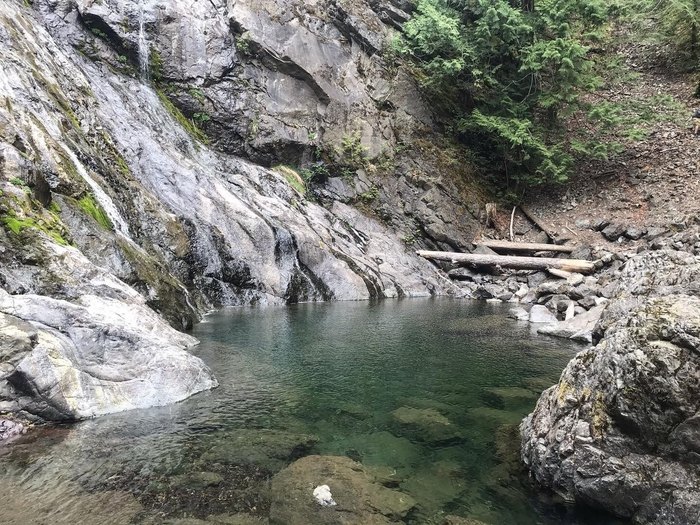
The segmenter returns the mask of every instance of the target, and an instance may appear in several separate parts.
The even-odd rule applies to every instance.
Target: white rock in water
[[[333,500],[329,485],[321,485],[316,487],[313,491],[313,495],[319,505],[324,506],[334,506],[338,504]]]
[[[543,305],[534,305],[530,311],[529,321],[532,323],[557,323],[557,319],[555,315],[551,312]]]

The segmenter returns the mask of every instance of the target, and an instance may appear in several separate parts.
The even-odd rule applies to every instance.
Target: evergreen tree
[[[661,28],[666,38],[673,44],[680,59],[692,69],[698,69],[700,57],[700,0],[664,0],[653,5],[652,9],[657,10]]]
[[[606,20],[601,0],[539,0],[537,4],[530,0],[419,0],[415,15],[405,24],[402,38],[397,44],[400,52],[417,62],[422,83],[452,117],[462,138],[477,147],[501,152],[507,178],[530,184],[565,180],[572,160],[557,128],[560,114],[575,106],[581,91],[595,87],[596,81],[588,55],[587,43],[596,38],[595,30]]]

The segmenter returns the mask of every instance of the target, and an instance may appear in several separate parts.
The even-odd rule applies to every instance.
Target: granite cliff
[[[277,304],[322,300],[355,300],[451,293],[454,285],[413,254],[412,243],[447,249],[465,249],[472,239],[480,204],[479,192],[456,186],[450,171],[459,170],[440,147],[431,115],[410,78],[381,57],[391,27],[405,19],[411,4],[399,2],[259,2],[41,1],[29,5],[12,1],[0,5],[0,285],[8,295],[2,305],[3,321],[16,327],[21,340],[2,370],[1,410],[23,410],[42,417],[78,418],[117,410],[108,395],[87,411],[67,405],[60,370],[89,380],[111,395],[122,395],[124,381],[146,385],[146,391],[135,387],[121,408],[171,401],[216,384],[203,364],[183,353],[194,342],[167,329],[158,315],[180,330],[188,328],[210,308],[257,303]],[[138,327],[143,319],[153,319],[151,329],[179,356],[172,368],[188,376],[185,387],[174,382],[172,395],[156,396],[142,379],[158,367],[158,358],[142,369],[130,366],[129,353],[142,346],[159,352]],[[87,400],[93,387],[85,383],[68,397]],[[119,330],[107,328],[112,317],[126,311]],[[91,343],[108,333],[110,353]],[[81,337],[68,332],[81,319]],[[90,372],[96,360],[103,372]],[[65,318],[55,320],[57,308]]]

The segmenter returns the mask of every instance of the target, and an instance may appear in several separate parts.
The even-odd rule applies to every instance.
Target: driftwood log
[[[568,253],[573,252],[574,248],[573,246],[538,243],[524,243],[495,240],[484,240],[475,243],[484,246],[496,251],[513,251],[536,252],[547,251],[551,252]]]
[[[451,252],[428,251],[423,250],[415,252],[421,257],[432,260],[447,261],[457,265],[474,265],[529,270],[539,270],[546,271],[551,268],[572,272],[584,273],[592,273],[595,269],[595,262],[573,259],[567,259],[532,257],[474,254],[470,254]]]
[[[563,279],[567,279],[573,275],[575,275],[571,272],[554,268],[548,268],[547,272],[554,276]]]
[[[536,215],[534,211],[529,207],[525,205],[521,205],[520,207],[524,215],[532,222],[542,231],[553,241],[557,238],[557,234],[546,225],[542,219]]]

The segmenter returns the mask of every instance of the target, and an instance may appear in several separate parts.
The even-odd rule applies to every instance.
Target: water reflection
[[[202,343],[195,351],[213,368],[221,386],[174,406],[116,414],[68,427],[50,428],[9,447],[0,458],[0,488],[3,492],[1,523],[162,523],[181,518],[209,519],[213,524],[238,519],[265,520],[269,508],[269,479],[297,457],[311,453],[348,456],[367,465],[388,468],[396,488],[413,496],[419,507],[405,519],[411,523],[441,523],[446,514],[466,516],[488,523],[603,523],[608,520],[542,499],[528,489],[518,471],[516,423],[531,409],[540,391],[553,383],[578,347],[558,340],[533,336],[529,326],[505,319],[505,306],[489,304],[430,299],[385,302],[302,305],[287,308],[233,309],[212,315],[194,331]]]

